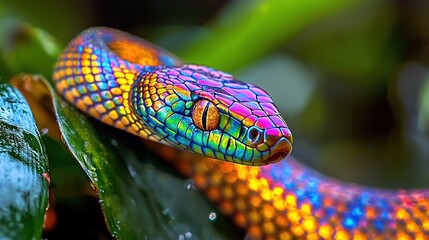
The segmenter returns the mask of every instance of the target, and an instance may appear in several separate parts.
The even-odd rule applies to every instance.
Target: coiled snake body
[[[92,117],[141,137],[207,157],[202,160],[184,160],[193,162],[192,169],[182,167],[183,172],[193,177],[197,186],[206,192],[207,196],[218,204],[222,212],[232,216],[237,225],[247,229],[247,236],[251,239],[288,239],[292,238],[325,239],[424,239],[429,238],[429,191],[391,191],[362,187],[337,181],[326,177],[302,165],[287,155],[291,152],[292,136],[286,124],[269,95],[259,87],[241,82],[229,74],[205,66],[184,64],[170,53],[141,39],[117,30],[105,28],[92,28],[83,32],[73,40],[60,56],[54,68],[54,78],[57,90],[72,104]],[[208,158],[223,160],[216,161]]]

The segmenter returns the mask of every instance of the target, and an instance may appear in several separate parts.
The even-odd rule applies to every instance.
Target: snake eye
[[[206,131],[210,131],[218,127],[220,116],[219,112],[216,106],[211,102],[207,100],[203,99],[202,100],[198,100],[195,104],[192,113],[192,118],[195,125],[200,129]]]

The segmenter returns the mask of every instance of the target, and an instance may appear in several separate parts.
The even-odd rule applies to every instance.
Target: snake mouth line
[[[265,162],[269,164],[278,162],[284,159],[288,154],[288,152],[284,151],[285,152],[280,152],[276,153],[268,158]]]

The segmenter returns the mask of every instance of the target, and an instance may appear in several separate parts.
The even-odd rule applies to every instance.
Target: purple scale
[[[268,93],[266,92],[260,88],[255,86],[251,86],[250,89],[252,91],[257,95],[260,96],[268,96]]]
[[[206,80],[207,78],[207,76],[201,73],[197,72],[196,72],[192,74],[192,77],[198,80]]]
[[[231,99],[219,96],[215,97],[223,104],[229,107],[233,102]]]
[[[273,102],[271,98],[267,96],[257,96],[257,100],[261,103],[268,102]]]
[[[261,103],[261,105],[264,111],[267,112],[268,115],[275,115],[279,113],[273,103]]]
[[[276,126],[279,127],[285,126],[287,124],[278,116],[270,116],[271,119]]]
[[[261,108],[261,107],[257,102],[253,102],[254,101],[250,102],[243,102],[242,104],[251,109],[252,110],[260,110]]]
[[[257,116],[260,117],[268,116],[267,115],[263,110],[257,109],[259,110],[253,110],[252,113]]]
[[[261,117],[256,121],[255,125],[263,129],[270,128],[270,127],[274,127],[274,125],[272,121],[271,122],[270,118],[266,117]]]
[[[182,70],[179,72],[183,75],[187,76],[191,76],[193,72],[193,71],[186,69],[184,70]]]
[[[210,73],[209,73],[211,77],[218,78],[221,76],[221,72],[217,71],[210,71]]]
[[[223,84],[227,87],[229,87],[233,89],[247,89],[248,87],[248,86],[244,84],[240,84],[235,82],[227,82]]]
[[[240,120],[245,118],[251,114],[251,110],[240,103],[236,102],[231,106],[230,106],[229,110],[230,110],[231,115],[235,116],[239,116],[241,118],[237,118],[240,119]]]
[[[267,129],[265,132],[266,135],[273,136],[277,136],[281,137],[282,136],[282,132],[277,128],[270,128],[272,129]]]
[[[207,67],[203,67],[198,65],[187,65],[186,67],[189,69],[197,71],[202,69],[203,71],[207,69]]]
[[[175,76],[180,75],[180,73],[174,69],[169,69],[167,72],[168,75],[171,75]]]
[[[220,88],[222,87],[222,83],[220,81],[216,81],[207,79],[208,80],[198,80],[197,83],[198,84],[205,86],[216,87],[216,88]]]
[[[185,85],[192,91],[198,90],[202,88],[196,85],[191,82],[185,82]]]
[[[187,76],[181,75],[179,75],[179,79],[183,80],[184,81],[189,81],[194,82],[196,81],[192,78]]]
[[[178,84],[182,84],[184,82],[174,78],[171,78],[168,80],[172,82],[171,83],[170,85]]]

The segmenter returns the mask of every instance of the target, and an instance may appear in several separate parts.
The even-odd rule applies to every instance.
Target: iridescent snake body
[[[259,87],[239,81],[229,74],[205,66],[184,64],[170,53],[139,38],[120,31],[106,28],[92,28],[83,32],[73,40],[59,57],[54,69],[54,78],[57,90],[72,104],[96,119],[141,137],[207,157],[202,160],[189,160],[193,165],[192,169],[181,167],[182,171],[194,178],[196,185],[205,192],[210,199],[217,203],[223,213],[232,216],[237,225],[246,229],[249,239],[289,239],[294,237],[316,239],[371,239],[375,238],[426,239],[429,234],[429,191],[414,190],[410,191],[392,191],[362,187],[337,181],[326,177],[300,164],[287,154],[291,153],[292,135],[269,95]]]

